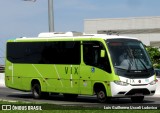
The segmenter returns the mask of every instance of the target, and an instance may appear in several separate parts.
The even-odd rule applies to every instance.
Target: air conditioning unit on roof
[[[44,38],[47,37],[45,38],[52,37],[64,37],[77,36],[81,36],[84,34],[80,32],[44,32],[46,33],[41,33],[37,36],[40,38]]]

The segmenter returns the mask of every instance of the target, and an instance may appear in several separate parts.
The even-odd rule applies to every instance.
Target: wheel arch
[[[33,85],[37,83],[41,86],[41,83],[39,79],[32,79],[31,82],[31,90],[32,90]]]
[[[93,91],[96,92],[100,89],[104,89],[106,92],[107,95],[107,89],[106,84],[105,84],[101,82],[95,82],[93,86]]]

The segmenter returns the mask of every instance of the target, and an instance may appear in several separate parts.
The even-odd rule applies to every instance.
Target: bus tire
[[[38,99],[40,99],[42,96],[41,88],[40,84],[36,83],[34,84],[33,84],[32,88],[32,92],[33,98]]]
[[[105,89],[100,89],[96,91],[97,98],[100,103],[108,102],[106,101],[108,100],[107,95]]]
[[[131,101],[134,103],[139,103],[143,102],[144,98],[144,96],[133,96],[132,98],[131,96]]]

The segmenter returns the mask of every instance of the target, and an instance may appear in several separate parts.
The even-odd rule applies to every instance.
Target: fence
[[[0,55],[0,73],[4,73],[5,68],[4,64],[5,66],[5,57],[1,57]]]
[[[4,65],[0,65],[0,73],[4,73],[5,67]]]

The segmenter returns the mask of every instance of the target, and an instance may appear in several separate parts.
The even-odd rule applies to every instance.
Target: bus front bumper
[[[156,84],[152,85],[149,84],[145,85],[133,85],[135,86],[131,85],[122,86],[124,85],[118,85],[114,82],[110,82],[111,89],[111,93],[112,97],[125,97],[140,96],[151,96],[155,94],[156,88]]]

